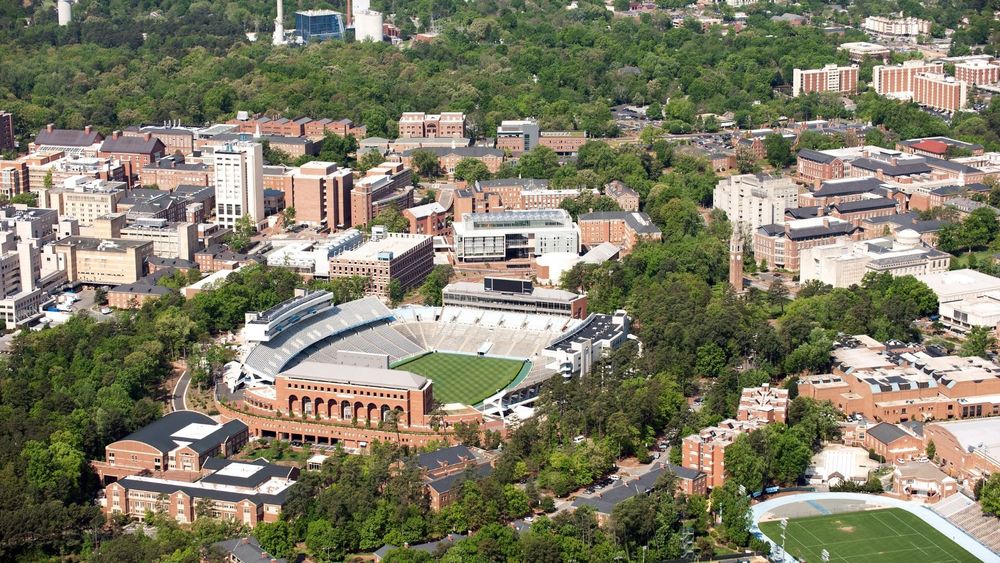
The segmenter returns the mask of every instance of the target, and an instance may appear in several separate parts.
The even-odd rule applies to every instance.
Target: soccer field
[[[788,520],[785,546],[789,553],[806,562],[820,562],[823,548],[828,550],[831,562],[920,563],[975,562],[979,560],[913,514],[898,508],[885,509]],[[780,545],[781,541],[780,521],[760,522],[761,530]]]
[[[425,355],[395,366],[394,369],[406,370],[433,380],[433,393],[435,398],[442,403],[458,403],[475,405],[505,387],[512,382],[524,366],[525,361],[437,352]]]

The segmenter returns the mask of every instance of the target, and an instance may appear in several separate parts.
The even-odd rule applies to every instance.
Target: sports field
[[[524,366],[525,361],[437,352],[419,357],[395,366],[394,369],[406,370],[433,380],[433,393],[435,398],[442,403],[458,403],[474,405],[492,395],[512,382]]]
[[[832,562],[920,563],[975,562],[979,560],[913,514],[898,508],[884,509],[788,520],[785,547],[791,555],[809,563],[822,561],[821,554],[824,548],[828,551]],[[781,541],[780,521],[760,522],[761,531],[780,545]]]

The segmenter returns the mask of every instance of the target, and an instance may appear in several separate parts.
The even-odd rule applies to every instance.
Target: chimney
[[[147,140],[147,142],[151,140],[152,136],[150,132],[146,132],[143,137],[146,142]]]
[[[249,543],[249,538],[245,537],[244,537],[240,539],[240,544],[245,545]]]
[[[84,132],[89,135],[92,131],[92,126],[88,125],[84,127]]]
[[[112,132],[112,139],[114,140],[118,140],[121,135],[121,131],[120,130],[116,130]]]
[[[50,123],[46,125],[46,131],[50,133],[53,132],[55,127],[53,123]]]
[[[822,222],[824,228],[829,228],[830,226],[830,222],[829,218],[824,216]]]

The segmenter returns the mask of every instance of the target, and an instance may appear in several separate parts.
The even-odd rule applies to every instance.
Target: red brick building
[[[134,136],[122,135],[121,131],[114,131],[112,136],[104,140],[98,153],[98,157],[118,159],[126,168],[126,175],[130,178],[141,177],[144,166],[154,163],[166,154],[166,148],[162,141],[147,132],[140,136]]]
[[[789,401],[788,390],[775,388],[765,383],[762,387],[743,388],[737,411],[737,420],[745,421],[752,419],[767,423],[786,423],[787,411]]]
[[[926,107],[952,113],[967,106],[968,100],[968,84],[954,78],[936,74],[924,73],[915,76],[913,80],[914,86],[913,101]]]
[[[797,153],[797,167],[796,171],[799,177],[815,185],[827,180],[843,178],[845,173],[843,160],[819,151],[808,149],[800,149]]]
[[[450,226],[449,215],[446,209],[437,202],[414,207],[403,210],[402,214],[409,222],[409,234],[420,234],[434,236],[447,236],[450,232]]]
[[[588,248],[595,247],[607,241],[621,248],[621,255],[629,254],[636,245],[642,240],[657,241],[661,240],[662,234],[647,214],[639,212],[599,212],[580,214],[578,218],[582,245]]]
[[[428,114],[421,112],[404,112],[399,120],[398,129],[398,137],[403,138],[465,138],[465,115],[460,112],[444,112],[440,114]]]
[[[566,156],[576,154],[581,146],[587,142],[586,132],[582,131],[541,131],[539,138],[538,146],[544,146],[551,149],[558,154]]]
[[[351,226],[351,194],[354,182],[353,174],[350,169],[339,169],[335,163],[314,161],[303,165],[290,176],[291,191],[285,191],[286,204],[295,208],[297,222],[318,226],[324,225],[333,229]]]
[[[612,199],[625,211],[638,211],[640,202],[639,194],[634,190],[619,180],[614,180],[604,186],[604,194]]]
[[[996,61],[990,61],[977,60],[973,61],[957,63],[955,66],[955,79],[974,85],[994,85],[1000,82],[1000,62]]]
[[[858,73],[859,69],[857,65],[853,65],[845,67],[840,67],[835,64],[829,64],[820,69],[793,69],[793,96],[797,97],[804,94],[814,93],[831,92],[853,95],[857,93]]]
[[[915,89],[914,80],[917,75],[924,73],[935,74],[943,76],[944,72],[944,63],[928,63],[918,60],[905,61],[902,65],[878,65],[872,68],[872,85],[878,95],[899,95],[903,96],[912,95]]]
[[[723,485],[726,477],[724,466],[725,449],[741,434],[757,429],[760,425],[755,421],[741,421],[730,419],[721,422],[716,426],[706,428],[695,434],[685,437],[682,442],[682,466],[688,469],[699,471],[705,475],[705,485],[709,488],[713,488]]]

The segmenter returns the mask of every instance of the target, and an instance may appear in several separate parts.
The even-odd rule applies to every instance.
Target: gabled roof
[[[104,138],[101,134],[92,129],[88,134],[85,130],[54,129],[50,131],[44,127],[35,138],[35,145],[87,147],[99,142]]]
[[[884,161],[866,158],[860,158],[851,162],[852,167],[874,172],[881,171],[887,176],[906,176],[930,173],[933,169],[925,162],[913,162],[898,164],[894,164]]]
[[[896,206],[895,200],[882,197],[876,198],[868,198],[855,201],[836,203],[832,207],[843,213],[858,212],[876,209],[893,208]]]
[[[896,425],[885,423],[880,423],[867,430],[867,434],[883,444],[890,444],[909,435]]]
[[[245,563],[253,563],[258,561],[262,563],[287,563],[287,559],[283,558],[275,558],[264,551],[255,537],[251,536],[236,538],[215,543],[212,546],[235,557],[235,560]]]
[[[149,155],[158,153],[161,154],[165,151],[165,145],[157,138],[151,136],[148,140],[143,136],[120,135],[117,139],[112,137],[105,139],[100,149],[101,152]]]
[[[795,219],[802,219],[816,217],[818,214],[819,206],[803,206],[805,207],[790,208],[786,208],[785,213],[786,215]]]
[[[870,177],[869,178],[830,180],[822,183],[818,189],[812,193],[817,197],[825,197],[873,192],[881,186],[881,182],[875,178]]]
[[[431,469],[458,464],[470,460],[474,460],[475,456],[467,446],[463,445],[456,445],[420,454],[417,457],[417,465],[424,469]]]
[[[486,477],[493,473],[493,467],[486,463],[475,466],[472,470],[472,475],[469,475],[467,471],[463,471],[432,480],[427,482],[427,486],[439,494],[449,492],[469,478],[481,479]]]
[[[818,151],[810,149],[802,149],[798,151],[797,156],[806,160],[822,163],[831,163],[838,159],[837,157]]]
[[[143,443],[165,454],[178,447],[179,443],[186,443],[197,452],[203,453],[222,443],[227,436],[247,431],[248,427],[242,422],[235,420],[221,426],[209,416],[195,411],[175,411],[130,434],[121,440],[135,441]],[[208,429],[214,427],[206,436],[190,430],[195,429]]]

